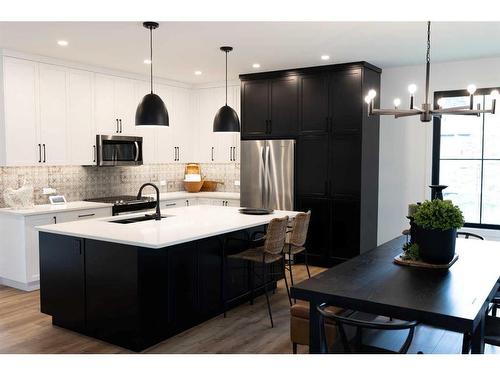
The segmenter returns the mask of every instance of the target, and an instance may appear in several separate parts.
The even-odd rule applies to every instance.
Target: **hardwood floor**
[[[229,311],[225,319],[221,315],[214,318],[148,349],[144,353],[291,353],[291,344],[289,338],[289,306],[284,284],[281,280],[275,295],[270,296],[275,327],[271,329],[267,311],[265,297],[261,296],[256,299],[253,306],[245,304]],[[39,312],[39,291],[25,292],[6,287],[0,286],[0,353],[97,353],[101,354],[116,353],[132,353],[125,349],[64,329],[51,325],[51,317]],[[420,350],[426,353],[459,353],[461,346],[461,335],[424,326],[419,326],[410,352],[415,353]],[[294,281],[300,281],[307,276],[304,266],[294,266]],[[487,346],[486,352],[500,354],[499,348]],[[313,275],[322,272],[322,268],[310,267]],[[299,353],[307,353],[307,347],[299,347]],[[382,342],[388,339],[381,337]]]

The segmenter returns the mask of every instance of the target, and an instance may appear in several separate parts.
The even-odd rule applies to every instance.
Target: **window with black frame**
[[[462,209],[467,226],[475,227],[500,228],[500,110],[495,114],[483,114],[479,116],[443,115],[441,119],[434,118],[433,161],[433,169],[432,178],[433,184],[449,185],[443,192],[444,199],[450,199]],[[458,106],[469,106],[470,96],[466,91],[444,91],[434,93],[435,103],[444,108]],[[491,94],[492,88],[477,90],[474,99],[474,107],[480,104],[482,109],[491,107]]]

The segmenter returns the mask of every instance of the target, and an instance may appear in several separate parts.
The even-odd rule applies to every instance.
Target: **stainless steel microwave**
[[[143,138],[134,136],[108,135],[97,135],[96,143],[97,145],[97,166],[128,166],[143,165],[143,154],[142,150],[143,146]]]

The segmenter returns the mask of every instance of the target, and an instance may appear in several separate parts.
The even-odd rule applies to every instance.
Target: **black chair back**
[[[385,322],[363,320],[353,317],[353,314],[349,315],[339,315],[325,310],[327,304],[323,304],[317,307],[320,317],[320,325],[321,339],[325,348],[329,348],[326,341],[325,323],[325,319],[332,321],[336,324],[343,348],[344,352],[349,353],[358,353],[363,352],[362,337],[362,329],[371,329],[388,331],[389,330],[409,330],[408,336],[402,346],[396,353],[406,354],[411,344],[414,334],[415,327],[419,323],[415,321],[408,321],[392,320]],[[344,326],[351,326],[356,328],[356,334],[354,340],[349,341]]]
[[[484,237],[481,236],[473,233],[468,232],[464,232],[460,231],[461,232],[457,232],[457,238],[464,237],[462,238],[468,239],[471,237],[480,240],[484,240]]]

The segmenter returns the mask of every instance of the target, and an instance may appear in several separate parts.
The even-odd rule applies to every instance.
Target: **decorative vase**
[[[453,259],[455,254],[456,234],[458,229],[438,230],[422,228],[414,224],[415,240],[419,247],[419,255],[423,262],[434,264],[445,264],[450,263]]]

